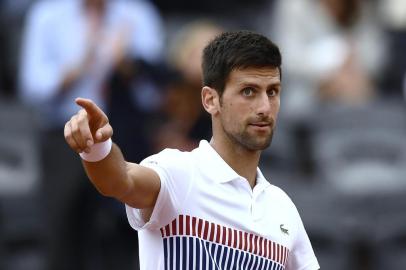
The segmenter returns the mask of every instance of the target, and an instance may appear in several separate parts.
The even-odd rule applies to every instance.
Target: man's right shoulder
[[[141,163],[141,165],[150,166],[157,166],[165,168],[186,169],[190,163],[191,159],[191,153],[182,151],[175,149],[167,148],[156,154],[150,156],[144,159]]]

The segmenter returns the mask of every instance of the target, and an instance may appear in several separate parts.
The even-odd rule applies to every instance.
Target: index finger
[[[75,102],[84,109],[85,109],[89,116],[105,116],[104,112],[91,100],[90,99],[80,98],[80,97],[75,99]]]

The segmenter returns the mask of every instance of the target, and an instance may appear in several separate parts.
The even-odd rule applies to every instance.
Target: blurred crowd
[[[64,142],[63,131],[65,122],[80,108],[73,103],[76,96],[90,98],[105,110],[114,129],[113,138],[129,161],[140,162],[144,157],[168,147],[191,151],[201,139],[209,140],[211,135],[211,120],[202,108],[200,96],[201,84],[200,58],[202,49],[211,38],[225,30],[248,29],[267,35],[280,46],[283,58],[283,92],[277,129],[272,146],[263,153],[261,168],[269,180],[291,194],[299,209],[323,269],[379,270],[384,269],[402,270],[406,268],[406,142],[406,2],[402,0],[254,0],[224,1],[96,0],[0,0],[0,270],[138,269],[137,235],[127,224],[123,205],[98,194],[86,178],[79,158]]]

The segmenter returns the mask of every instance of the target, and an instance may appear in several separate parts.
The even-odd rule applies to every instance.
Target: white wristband
[[[89,153],[83,152],[79,154],[82,159],[89,162],[95,162],[99,161],[103,159],[110,153],[112,146],[112,141],[110,137],[109,139],[103,142],[94,144],[90,147],[90,151]]]

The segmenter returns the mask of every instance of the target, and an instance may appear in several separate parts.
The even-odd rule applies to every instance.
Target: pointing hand
[[[64,133],[65,139],[70,147],[78,153],[84,152],[88,153],[93,144],[105,141],[112,137],[113,130],[105,113],[90,99],[78,98],[74,101],[83,108],[76,114],[65,124]]]

